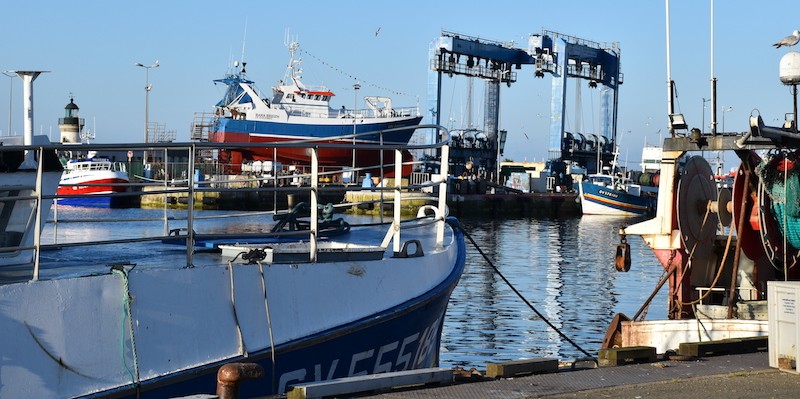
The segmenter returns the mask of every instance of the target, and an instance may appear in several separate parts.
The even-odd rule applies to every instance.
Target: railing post
[[[44,209],[42,201],[42,189],[43,167],[43,148],[39,146],[38,153],[38,158],[36,174],[36,196],[34,225],[34,247],[33,251],[34,269],[32,279],[33,281],[37,281],[39,277],[40,260],[39,259],[39,252],[41,241],[41,220]]]
[[[394,229],[393,247],[394,253],[399,253],[401,249],[400,236],[401,211],[402,203],[401,205],[402,167],[402,151],[399,147],[394,150],[395,160],[395,168],[394,201],[394,208],[393,221]],[[381,208],[381,213],[384,211]]]
[[[195,145],[190,145],[188,157],[189,155],[188,163],[189,169],[193,173],[187,173],[187,181],[188,185],[187,196],[188,194],[187,203],[188,208],[187,221],[187,262],[186,267],[189,268],[193,267],[194,234],[193,224],[194,210],[194,179],[195,157]]]
[[[164,218],[163,222],[164,226],[164,234],[165,236],[169,234],[168,209],[168,195],[165,191],[164,196]],[[166,191],[168,188],[167,176],[166,173],[168,169],[167,166],[167,161],[168,151],[165,147],[164,152],[164,171],[165,169],[164,178],[164,190]]]
[[[449,150],[449,144],[443,144],[441,152],[440,179],[439,198],[438,208],[442,217],[438,222],[436,240],[437,246],[442,246],[444,241],[444,235],[445,223],[444,219],[445,211],[447,206],[446,201],[446,197],[448,180]]]
[[[310,219],[310,262],[317,262],[317,245],[318,223],[318,188],[319,174],[318,147],[311,147],[311,180],[310,184],[311,188],[310,197],[311,202]]]

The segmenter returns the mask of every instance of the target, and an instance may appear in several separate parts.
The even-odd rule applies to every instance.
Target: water
[[[631,270],[625,274],[615,270],[614,259],[619,226],[632,220],[584,215],[577,218],[543,219],[524,218],[495,220],[462,218],[461,223],[494,265],[539,312],[574,342],[595,357],[610,321],[618,311],[632,317],[650,294],[663,274],[661,266],[639,236],[629,238],[633,260]],[[571,359],[585,357],[583,353],[555,332],[512,292],[468,240],[465,273],[452,295],[442,332],[441,367],[485,368],[485,363],[536,357]],[[43,243],[64,242],[89,239],[115,239],[164,234],[164,222],[155,220],[134,222],[123,230],[118,223],[59,223],[57,229],[49,223],[43,232]],[[164,211],[156,209],[101,209],[58,207],[58,219],[110,220],[138,218],[162,218]],[[263,231],[273,224],[271,215],[252,215],[247,217],[198,220],[195,224],[195,231],[210,233]],[[664,318],[666,314],[666,286],[654,299],[648,310],[652,318]],[[344,215],[352,224],[372,221],[363,217]],[[186,221],[169,221],[168,229],[186,227]],[[201,215],[230,215],[239,212],[203,211]],[[178,218],[185,217],[186,211],[170,210],[168,215]],[[95,252],[104,249],[92,247]]]
[[[631,269],[627,274],[616,271],[614,262],[619,226],[632,220],[597,216],[584,216],[577,218],[543,219],[461,219],[462,223],[474,240],[495,266],[538,311],[575,343],[593,356],[597,354],[610,321],[618,311],[632,317],[650,294],[662,275],[662,267],[640,237],[629,237],[633,261]],[[468,243],[466,271],[452,296],[445,321],[442,343],[441,363],[443,367],[485,368],[485,363],[537,357],[568,359],[586,357],[582,352],[556,333],[509,288],[472,245]],[[657,319],[666,317],[666,287],[662,289],[649,306],[648,313]]]

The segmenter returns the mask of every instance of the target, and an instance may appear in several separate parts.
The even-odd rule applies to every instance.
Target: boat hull
[[[291,383],[381,372],[437,366],[440,334],[448,300],[462,273],[465,260],[464,236],[453,228],[443,246],[425,245],[423,257],[392,257],[390,248],[381,260],[370,261],[264,265],[234,264],[232,269],[220,263],[217,254],[196,254],[194,268],[187,269],[169,259],[173,246],[153,250],[160,254],[149,266],[148,257],[125,258],[129,251],[116,252],[119,264],[136,264],[135,270],[108,272],[108,266],[101,266],[88,276],[51,280],[45,269],[41,280],[0,286],[0,298],[14,298],[27,306],[0,306],[0,353],[12,360],[0,366],[4,379],[0,392],[1,397],[123,397],[164,398],[214,392],[218,367],[228,362],[251,362],[260,364],[266,371],[264,379],[243,384],[241,391],[246,398],[281,392]],[[58,269],[83,260],[86,255],[77,248],[74,253],[67,249],[60,251]],[[414,231],[405,237],[430,242],[428,234]],[[362,239],[379,238],[384,234],[378,230]],[[132,298],[129,312],[125,311],[125,298]],[[141,381],[139,393],[133,386],[136,380]],[[271,360],[273,344],[275,349],[275,368]]]
[[[634,195],[624,192],[610,189],[606,187],[584,181],[579,183],[579,196],[581,203],[582,213],[589,215],[630,216],[641,216],[651,214],[655,208],[655,199],[647,197]]]
[[[272,363],[270,351],[253,354],[235,361],[259,364],[265,371],[263,379],[242,384],[239,391],[241,397],[253,397],[286,392],[288,385],[352,376],[433,367],[438,366],[439,350],[442,325],[449,298],[463,268],[463,261],[461,266],[440,286],[423,296],[400,306],[341,327],[281,346],[276,348],[275,368]],[[141,398],[167,398],[196,393],[211,393],[216,391],[217,365],[189,373],[193,378],[176,383],[166,380],[161,384],[155,383],[152,390],[143,390]]]
[[[332,119],[338,124],[331,124],[321,118],[319,123],[290,123],[238,120],[227,118],[220,118],[215,126],[215,131],[210,134],[210,141],[222,143],[276,143],[299,140],[309,140],[323,144],[332,144],[353,145],[353,139],[342,139],[341,136],[380,131],[384,130],[418,125],[422,117],[408,117],[354,125],[350,123],[342,123],[342,119]],[[224,164],[230,164],[235,174],[243,160],[269,160],[289,164],[297,164],[306,165],[310,164],[310,154],[307,148],[267,148],[251,147],[239,150],[220,150],[220,161]],[[329,166],[351,166],[354,162],[356,167],[367,168],[383,165],[385,160],[394,158],[391,151],[383,151],[383,161],[378,150],[356,150],[355,157],[351,148],[319,148],[319,164]],[[376,145],[383,139],[383,143],[407,144],[414,132],[410,129],[405,129],[399,132],[386,133],[382,138],[380,134],[367,134],[359,137],[355,144]],[[393,173],[393,168],[386,168],[385,173]],[[411,160],[410,154],[406,151],[406,159]]]
[[[115,193],[124,193],[128,189],[123,185],[130,184],[126,174],[119,172],[107,172],[105,176],[68,176],[62,177],[57,193],[60,198],[56,202],[60,205],[102,207],[110,207],[124,202],[124,198],[120,197],[115,197],[108,195]]]

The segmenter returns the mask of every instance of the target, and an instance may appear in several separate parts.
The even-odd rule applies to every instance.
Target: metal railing
[[[29,182],[33,195],[0,197],[0,204],[4,206],[34,201],[29,234],[33,234],[33,245],[0,247],[0,255],[19,251],[33,250],[33,278],[38,280],[40,259],[39,254],[43,249],[168,240],[170,235],[169,223],[176,220],[186,221],[186,267],[192,267],[195,248],[193,244],[197,238],[210,238],[218,235],[203,235],[194,232],[194,221],[216,216],[197,215],[195,194],[239,191],[269,192],[278,195],[293,190],[307,193],[310,200],[310,213],[309,231],[253,234],[259,236],[301,235],[309,237],[311,261],[316,261],[317,243],[320,231],[318,210],[320,208],[320,194],[334,191],[361,191],[362,190],[387,192],[387,202],[393,203],[392,220],[382,244],[386,249],[390,243],[395,253],[401,250],[401,205],[404,202],[404,194],[410,191],[418,192],[429,186],[432,193],[438,189],[438,195],[429,197],[437,208],[434,223],[437,223],[437,246],[444,244],[448,154],[449,155],[449,134],[442,126],[422,125],[409,128],[389,129],[384,131],[357,134],[356,137],[376,134],[382,137],[403,129],[435,129],[441,139],[432,144],[382,144],[382,139],[379,142],[361,142],[353,144],[347,142],[353,135],[342,136],[333,144],[328,137],[324,143],[306,139],[280,143],[159,143],[159,144],[83,144],[80,150],[113,151],[114,150],[186,152],[186,170],[194,171],[199,165],[196,155],[210,149],[281,148],[301,147],[309,151],[309,163],[307,172],[290,177],[302,177],[309,184],[281,188],[279,183],[285,176],[273,176],[266,179],[267,183],[252,188],[232,188],[231,181],[215,178],[201,181],[188,172],[185,179],[167,181],[132,181],[128,186],[133,188],[147,188],[146,194],[164,195],[164,218],[142,218],[136,220],[164,220],[164,234],[138,238],[96,240],[91,242],[56,243],[57,244],[43,245],[41,239],[41,220],[46,214],[50,201],[68,197],[86,197],[100,194],[56,195],[55,187],[47,187],[43,183],[43,162],[39,162],[36,178]],[[345,169],[334,169],[329,165],[322,166],[320,153],[328,149],[346,149],[351,151],[379,151],[381,153],[381,165],[365,165],[354,169],[362,171],[379,169],[381,179],[386,182],[384,174],[388,174],[389,167],[395,176],[410,178],[409,175],[403,176],[404,169],[413,168],[417,164],[412,161],[403,161],[404,150],[440,148],[441,162],[439,177],[425,180],[410,179],[411,183],[404,185],[404,179],[395,178],[390,186],[362,187],[358,185],[324,185],[319,182],[327,176],[336,175],[344,170],[354,170],[351,165]],[[42,146],[0,146],[0,157],[5,151],[36,151],[40,160],[46,153],[63,151],[67,146],[61,144],[42,145]],[[186,196],[186,218],[168,216],[166,199],[168,194],[182,194]],[[90,220],[58,220],[58,205],[55,208],[52,222],[56,227],[59,223],[89,222]],[[142,192],[109,193],[109,197],[140,195]],[[388,163],[384,163],[383,152],[392,151]],[[14,171],[0,172],[0,178],[13,175]],[[245,179],[245,180],[265,182],[263,177]],[[282,211],[278,209],[260,214],[277,214]],[[337,204],[337,207],[351,206],[352,204]],[[92,219],[92,222],[106,222],[102,219]],[[251,211],[240,215],[253,215]],[[4,267],[0,258],[0,267]]]

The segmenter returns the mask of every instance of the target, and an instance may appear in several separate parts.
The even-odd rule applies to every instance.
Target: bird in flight
[[[795,30],[792,35],[786,37],[782,39],[778,42],[773,45],[777,48],[784,46],[788,47],[796,45],[800,40],[800,30]]]

